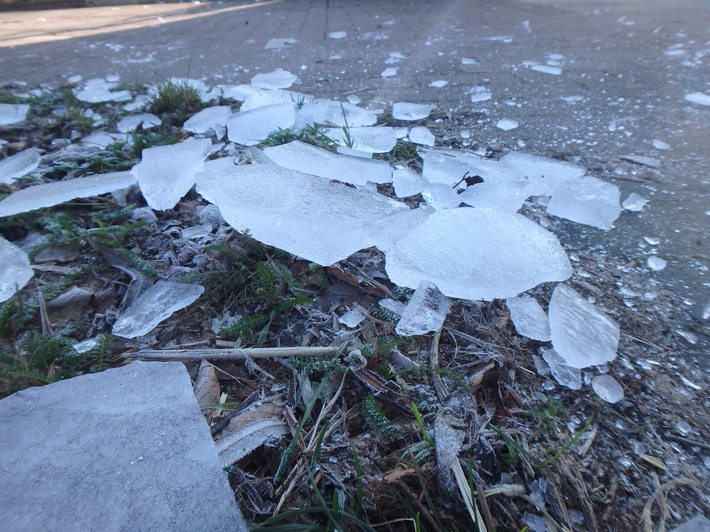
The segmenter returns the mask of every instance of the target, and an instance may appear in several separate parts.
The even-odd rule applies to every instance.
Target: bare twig
[[[183,361],[207,359],[212,360],[235,360],[244,359],[248,357],[257,358],[303,356],[335,356],[341,351],[341,347],[276,347],[274,348],[245,348],[223,349],[194,349],[152,350],[148,349],[126,354],[128,358],[139,360],[168,361]]]

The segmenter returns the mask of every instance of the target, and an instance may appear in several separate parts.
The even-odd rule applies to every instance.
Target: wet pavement
[[[710,199],[710,107],[684,98],[691,93],[710,94],[710,3],[703,0],[629,2],[597,1],[524,2],[447,0],[434,2],[319,0],[266,2],[225,2],[137,5],[45,11],[0,13],[0,82],[59,85],[75,74],[87,79],[116,73],[124,82],[156,83],[173,76],[204,79],[209,84],[248,83],[254,75],[282,68],[299,75],[293,90],[326,98],[343,99],[350,94],[358,95],[364,107],[389,109],[393,102],[403,101],[435,104],[437,121],[427,124],[437,136],[437,146],[513,149],[568,160],[588,167],[591,174],[618,183],[624,200],[633,191],[651,200],[643,212],[624,212],[610,232],[588,228],[567,238],[597,239],[601,248],[631,264],[644,264],[652,249],[669,263],[663,271],[648,273],[682,301],[691,315],[701,323],[704,306],[710,301],[710,253],[708,249]],[[628,161],[624,156],[643,156],[659,160],[658,169]],[[505,131],[495,125],[502,119],[518,120],[518,127]],[[474,102],[475,86],[491,92],[490,99]],[[659,245],[639,247],[645,236],[658,239]],[[442,87],[430,86],[436,79],[448,82]]]

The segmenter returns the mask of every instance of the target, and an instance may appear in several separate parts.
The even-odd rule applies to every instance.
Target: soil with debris
[[[674,527],[697,514],[710,514],[710,446],[704,436],[710,432],[708,377],[688,362],[703,355],[676,332],[684,319],[682,303],[654,284],[636,258],[608,255],[594,235],[558,219],[552,229],[570,255],[576,273],[568,283],[617,321],[622,330],[618,359],[602,368],[584,370],[581,391],[558,386],[538,356],[544,344],[518,336],[504,302],[456,301],[438,333],[404,338],[395,333],[397,315],[377,305],[384,296],[403,302],[413,293],[391,284],[384,273],[383,254],[372,247],[330,267],[320,267],[263,244],[221,222],[210,205],[192,190],[173,210],[151,213],[137,189],[124,198],[96,197],[0,219],[0,234],[15,243],[37,242],[31,254],[36,277],[0,310],[0,392],[5,396],[17,390],[125,363],[148,349],[185,349],[209,359],[186,362],[196,381],[196,392],[218,446],[243,429],[274,430],[256,449],[243,451],[228,473],[244,517],[265,529],[293,523],[300,530],[472,530],[472,519],[480,530],[661,530]],[[137,279],[157,278],[202,284],[204,296],[138,340],[126,340],[109,334]],[[30,146],[44,149],[46,161],[63,146],[57,139],[79,138],[97,127],[77,111],[83,106],[64,93],[36,95],[28,122],[5,132],[4,156]],[[160,129],[135,133],[132,143],[54,161],[41,182],[132,168],[140,159],[140,149],[186,138],[180,123],[197,110],[194,101],[189,109],[158,112],[164,119]],[[338,346],[336,355],[210,360],[210,348]],[[603,370],[623,384],[625,398],[614,405],[599,399],[588,383]],[[122,113],[116,103],[91,106],[107,122],[99,127],[110,130]],[[388,157],[416,168],[419,163],[412,146]],[[339,319],[358,304],[366,318],[351,328]],[[544,283],[530,292],[545,308],[555,285]],[[34,184],[20,180],[0,187],[0,196]],[[641,303],[622,294],[656,291],[655,299]],[[98,341],[81,355],[70,346],[91,337]],[[435,132],[446,117],[434,115],[420,123]],[[533,204],[523,210],[532,220],[542,215]],[[217,152],[241,164],[247,155]],[[501,156],[505,147],[488,147],[490,158]],[[239,102],[221,101],[235,109]]]

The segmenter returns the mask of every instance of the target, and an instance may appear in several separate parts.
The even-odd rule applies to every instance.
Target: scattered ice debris
[[[377,115],[373,112],[351,104],[346,102],[329,102],[325,116],[324,122],[333,126],[340,127],[357,127],[374,125],[377,121]]]
[[[217,140],[221,140],[226,133],[228,119],[232,114],[229,106],[211,106],[199,112],[194,115],[184,123],[183,128],[187,131],[196,134],[209,136],[213,133]]]
[[[134,112],[140,110],[144,108],[149,104],[151,100],[151,96],[147,94],[140,94],[135,97],[133,101],[124,105],[123,110],[130,112]]]
[[[400,199],[418,194],[424,189],[426,182],[422,176],[417,172],[407,167],[396,168],[393,173],[393,184],[395,193]]]
[[[418,126],[412,128],[409,133],[409,139],[412,143],[432,147],[435,145],[435,137],[428,128],[422,126]]]
[[[648,200],[644,197],[637,193],[632,192],[622,204],[622,207],[626,210],[634,212],[641,212],[646,205],[648,204]]]
[[[398,68],[396,67],[389,67],[382,71],[381,76],[381,77],[385,78],[394,76],[397,74]]]
[[[405,58],[403,54],[400,52],[396,51],[394,52],[390,52],[389,54],[389,58],[384,62],[387,64],[394,64],[401,61]]]
[[[89,339],[76,343],[72,347],[77,354],[83,354],[88,352],[97,347],[100,343],[99,338],[89,338]]]
[[[251,78],[251,85],[263,89],[285,89],[290,87],[298,79],[296,75],[282,69],[278,68],[271,72],[257,74]]]
[[[194,184],[194,175],[203,170],[203,162],[208,153],[211,146],[211,139],[196,139],[186,141],[179,144],[164,146],[159,146],[143,150],[141,163],[133,167],[132,171],[138,180],[141,191],[149,206],[156,210],[165,210],[173,208]]]
[[[406,205],[381,195],[357,189],[326,179],[273,165],[257,165],[234,166],[228,170],[204,172],[197,176],[198,192],[209,201],[218,206],[224,218],[231,226],[240,231],[248,230],[255,239],[321,265],[330,265],[349,256],[356,251],[371,246],[376,238],[373,234],[380,232],[392,215],[409,210]],[[369,162],[354,157],[351,162]]]
[[[585,97],[578,95],[573,95],[571,96],[561,97],[562,100],[568,103],[574,104],[579,102],[584,101]]]
[[[706,320],[710,319],[710,300],[705,306],[702,313],[702,317],[705,321]]]
[[[532,64],[528,66],[531,68],[529,69],[539,72],[554,75],[560,75],[562,72],[562,68],[558,66],[537,64]]]
[[[298,41],[294,38],[270,38],[267,42],[264,49],[273,49],[290,48],[294,46]]]
[[[116,127],[119,132],[126,133],[137,130],[140,126],[143,129],[147,129],[161,125],[162,120],[154,114],[148,113],[143,114],[126,116],[119,121]]]
[[[14,193],[8,196],[0,202],[0,218],[52,206],[78,198],[84,198],[111,192],[116,190],[128,188],[136,183],[136,177],[130,172],[117,172],[115,173],[101,174],[61,181],[57,181],[31,186]]]
[[[449,81],[443,80],[435,80],[430,83],[430,87],[437,88],[441,88],[447,85]]]
[[[555,288],[548,309],[552,344],[557,353],[571,366],[577,368],[584,368],[609,362],[616,359],[620,333],[619,325],[604,313],[599,310],[571,288],[564,284],[560,284]]]
[[[344,31],[333,31],[335,32],[330,32],[328,35],[329,38],[334,39],[342,39],[346,37],[348,32]]]
[[[435,106],[428,104],[421,104],[405,102],[397,102],[393,104],[392,109],[393,118],[397,120],[414,121],[424,119],[428,117]]]
[[[654,271],[661,271],[667,267],[667,261],[655,255],[650,255],[647,259],[646,263],[649,268]]]
[[[559,183],[553,188],[550,201],[547,206],[547,213],[591,226],[606,230],[611,229],[615,221],[621,213],[619,188],[613,184],[591,176],[584,176]]]
[[[131,101],[132,97],[130,91],[125,90],[119,91],[112,91],[119,85],[115,82],[109,81],[103,79],[96,78],[88,80],[85,84],[83,89],[79,90],[75,89],[75,95],[78,100],[88,103],[117,102]]]
[[[660,239],[651,237],[643,237],[644,241],[650,245],[655,246],[659,245],[660,243]]]
[[[35,148],[28,148],[16,154],[6,158],[0,161],[0,184],[10,184],[16,179],[24,176],[34,171],[39,166],[40,158],[39,150]]]
[[[663,141],[656,139],[655,138],[652,142],[654,148],[661,150],[666,150],[670,149],[671,146],[667,143]]]
[[[504,131],[508,131],[519,127],[519,121],[514,119],[501,119],[496,123],[496,127]]]
[[[379,301],[379,306],[391,312],[397,316],[397,317],[401,317],[403,313],[406,306],[405,304],[399,301],[390,298],[386,298]]]
[[[689,102],[707,106],[710,106],[710,95],[705,94],[700,92],[694,92],[696,93],[687,94],[684,98]]]
[[[369,182],[378,183],[392,182],[392,169],[385,161],[371,160],[340,155],[299,141],[294,141],[283,145],[265,148],[264,153],[268,158],[281,167],[309,174],[360,186],[365,185]]]
[[[0,236],[0,302],[6,301],[12,297],[16,291],[24,287],[33,275],[33,271],[31,267],[26,253],[21,249]]]
[[[476,103],[486,101],[491,99],[492,95],[490,90],[482,86],[475,86],[470,89],[471,94],[470,98],[472,103]]]
[[[512,321],[518,334],[536,340],[544,342],[550,341],[550,331],[549,320],[544,310],[534,298],[527,296],[520,296],[506,299],[506,304],[510,311]]]
[[[227,124],[229,140],[245,146],[254,146],[267,138],[269,134],[280,129],[287,129],[293,126],[296,120],[295,103],[282,103],[263,106],[250,110],[237,112],[229,118]]]
[[[112,334],[126,338],[133,338],[145,335],[151,331],[162,321],[168,318],[178,311],[193,303],[204,292],[204,288],[200,285],[159,280],[151,287],[138,297],[128,309],[120,315],[113,327]]]
[[[125,134],[110,133],[101,131],[96,131],[81,139],[81,144],[90,147],[104,149],[108,146],[115,143],[126,139],[127,135]]]
[[[442,294],[434,284],[428,281],[422,281],[404,310],[395,330],[400,336],[422,335],[427,333],[437,331],[441,328],[452,305],[451,300]]]
[[[688,343],[692,345],[696,345],[698,341],[698,337],[693,333],[682,329],[676,329],[676,334],[677,334],[685,339]]]
[[[609,375],[600,375],[594,377],[591,382],[592,387],[595,393],[603,400],[612,404],[615,404],[624,398],[624,393],[623,389],[616,379]]]
[[[347,94],[346,98],[350,104],[355,105],[361,104],[361,100],[357,95],[353,94]]]
[[[580,369],[570,365],[566,359],[559,355],[555,349],[543,350],[543,358],[548,365],[555,380],[561,385],[573,390],[579,390],[582,386],[582,378]]]
[[[0,126],[4,126],[13,125],[24,121],[29,111],[30,106],[26,104],[8,104],[2,103],[0,106]]]
[[[386,252],[386,270],[393,283],[415,289],[424,280],[432,281],[446,296],[475,300],[490,300],[515,296],[543,282],[560,281],[570,278],[572,271],[568,258],[556,237],[525,217],[486,209],[462,208],[435,212],[414,232],[410,232]]]
[[[361,322],[365,320],[367,312],[364,308],[359,305],[354,304],[352,309],[351,309],[338,318],[338,322],[350,328],[357,327]]]
[[[323,131],[327,136],[339,144],[357,150],[372,153],[386,153],[392,150],[396,144],[397,140],[396,130],[394,128],[382,126],[377,126],[373,127],[330,128]]]
[[[630,155],[621,156],[621,160],[622,159],[641,165],[646,166],[657,169],[661,167],[661,161],[657,159],[649,157],[644,156]]]

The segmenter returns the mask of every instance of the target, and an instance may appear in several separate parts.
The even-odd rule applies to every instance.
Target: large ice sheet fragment
[[[548,365],[553,376],[557,382],[561,385],[574,390],[579,390],[582,386],[581,372],[579,368],[574,367],[568,364],[566,360],[562,357],[553,349],[543,350],[543,358]]]
[[[191,304],[204,292],[204,288],[200,285],[165,281],[160,280],[137,298],[134,302],[119,318],[113,326],[112,334],[126,338],[133,338],[147,334],[152,330],[162,321],[168,318],[177,311]]]
[[[410,141],[416,144],[421,145],[433,147],[435,144],[435,138],[429,129],[423,126],[418,126],[411,129],[408,136]]]
[[[407,167],[402,168],[396,168],[393,173],[393,184],[395,193],[400,199],[418,194],[424,189],[426,182],[422,176],[417,172]]]
[[[584,176],[575,179],[560,183],[554,187],[547,208],[547,213],[591,226],[606,230],[611,229],[615,220],[619,217],[621,212],[620,201],[620,191],[616,185],[590,176]]]
[[[12,125],[24,121],[29,111],[30,106],[26,104],[0,104],[0,126]]]
[[[690,101],[689,102],[707,106],[710,106],[710,95],[698,92],[688,94],[684,97],[686,101]]]
[[[421,104],[406,102],[395,102],[392,108],[393,117],[398,120],[412,121],[424,119],[428,117],[435,106],[428,104]]]
[[[12,183],[15,179],[23,176],[33,171],[39,166],[40,158],[39,150],[35,148],[29,148],[0,161],[0,183],[8,184]]]
[[[398,335],[405,336],[421,335],[431,332],[438,331],[442,326],[451,307],[452,301],[442,294],[434,284],[428,281],[422,281],[404,310],[401,318],[395,329]]]
[[[510,310],[511,318],[514,324],[516,331],[521,335],[539,341],[546,342],[550,340],[550,329],[548,316],[539,304],[534,298],[527,296],[520,296],[506,299],[506,304]]]
[[[95,78],[87,81],[83,89],[75,91],[75,95],[78,100],[89,103],[113,102],[111,101],[120,102],[129,101],[132,97],[130,91],[125,90],[119,91],[112,91],[119,85],[115,82],[110,82],[103,79]]]
[[[543,282],[560,281],[570,278],[572,271],[568,258],[556,237],[528,219],[520,215],[482,209],[460,208],[435,212],[423,224],[394,244],[386,255],[386,270],[391,280],[398,285],[415,288],[424,280],[431,280],[446,296],[475,300],[486,300],[513,297]]]
[[[199,139],[168,146],[159,146],[143,150],[141,162],[131,170],[137,178],[142,194],[151,208],[158,210],[172,209],[194,184],[194,175],[203,170],[203,162],[208,153],[211,146],[211,139]]]
[[[269,134],[278,130],[292,128],[296,121],[295,103],[282,103],[262,106],[248,111],[237,112],[229,118],[227,124],[229,140],[245,146],[253,146],[263,141]]]
[[[568,365],[578,368],[584,368],[610,362],[616,358],[620,334],[619,326],[613,319],[599,310],[571,288],[561,283],[555,288],[548,309],[552,344],[558,354],[563,357]]]
[[[33,271],[31,267],[26,253],[18,247],[0,236],[0,302],[3,302],[11,298],[17,290],[23,288],[33,275]]]
[[[368,182],[377,183],[386,183],[392,181],[392,169],[386,162],[336,154],[326,150],[298,141],[294,141],[290,143],[274,147],[268,147],[264,149],[264,154],[276,164],[285,168],[301,172],[356,185],[364,185]]]
[[[284,89],[288,88],[297,80],[297,76],[280,68],[278,68],[271,72],[257,74],[251,78],[251,84],[256,87],[264,89]]]
[[[231,110],[229,106],[211,106],[199,112],[194,115],[184,123],[183,127],[186,131],[201,135],[206,135],[213,133],[218,140],[222,139],[226,133],[228,119],[231,114]]]
[[[347,102],[330,102],[325,118],[325,122],[336,127],[352,127],[369,126],[374,125],[377,121],[377,115],[373,112],[354,105]]]
[[[592,379],[591,384],[596,394],[603,400],[613,404],[618,402],[624,398],[624,391],[618,381],[609,375],[599,375]]]
[[[397,140],[396,129],[389,127],[353,127],[349,128],[327,128],[324,134],[342,146],[346,146],[356,150],[371,153],[386,153],[392,150],[396,144]]]
[[[73,199],[94,196],[127,188],[137,183],[136,177],[130,172],[117,172],[77,178],[68,180],[36,185],[23,189],[10,195],[0,202],[0,217],[9,216],[20,213],[53,206]]]

